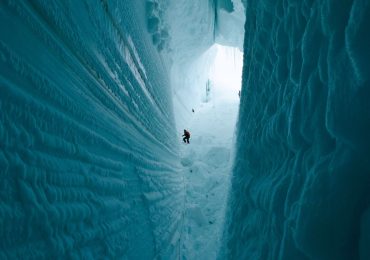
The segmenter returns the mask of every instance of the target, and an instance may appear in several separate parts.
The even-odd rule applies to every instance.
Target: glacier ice
[[[205,181],[211,178],[202,156],[221,169],[220,157],[234,158],[234,164],[222,247],[218,258],[225,259],[369,259],[370,201],[370,131],[369,83],[370,33],[370,0],[364,0],[225,0],[193,1],[187,0],[105,1],[3,0],[0,4],[0,109],[0,259],[49,258],[174,259],[195,256],[194,252],[181,252],[194,245],[201,245],[205,241],[184,241],[183,227],[187,225],[193,234],[199,234],[194,225],[184,221],[186,202],[185,183],[197,174],[205,180],[201,183],[191,183],[194,192],[191,203],[202,201],[201,189],[220,189]],[[191,108],[201,101],[210,66],[214,60],[216,51],[215,43],[236,47],[244,51],[243,85],[241,94],[235,153],[220,146],[210,148],[208,153],[200,155],[190,150],[183,158],[177,132],[192,121]],[[208,213],[198,205],[189,205],[189,216],[199,225],[215,224]],[[203,251],[202,258],[216,258],[216,241],[210,241],[210,255]],[[211,140],[195,135],[200,147]],[[185,176],[184,169],[191,169],[191,175]],[[219,182],[228,182],[220,177]]]
[[[369,129],[370,123],[369,46],[370,1],[303,1],[299,0],[283,1],[272,1],[246,0],[246,6],[243,81],[234,172],[228,216],[227,249],[227,258],[234,259],[369,259],[369,246],[363,246],[369,242],[370,171],[369,154],[370,142]]]
[[[206,68],[211,62],[212,50],[202,56],[214,43],[217,1],[200,2],[155,0],[139,1],[48,1],[44,0],[24,1],[5,0],[0,3],[0,142],[0,175],[1,179],[0,206],[0,259],[49,258],[82,258],[173,259],[180,256],[181,236],[185,201],[183,168],[181,164],[176,126],[186,122],[188,110],[177,104],[182,103],[188,108],[201,98],[182,95],[188,82],[192,83],[189,92],[197,93],[197,88],[205,78]],[[224,1],[220,8],[230,11],[230,1]],[[193,81],[191,73],[197,73],[201,79]],[[238,34],[234,41],[242,39]]]
[[[161,255],[170,257],[179,246],[178,232],[183,212],[183,184],[181,176],[168,72],[150,36],[146,31],[145,3],[129,1],[2,1],[0,5],[0,103],[1,107],[0,126],[1,147],[0,152],[1,185],[0,224],[0,259],[95,258],[102,256],[107,258],[152,259]]]

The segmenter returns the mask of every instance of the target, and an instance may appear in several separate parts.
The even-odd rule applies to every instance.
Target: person
[[[183,139],[184,143],[188,143],[189,145],[190,133],[190,132],[185,129],[184,130],[184,134],[181,136],[185,137]]]
[[[193,114],[195,112],[193,108],[192,110]]]
[[[239,89],[238,93],[239,99],[240,97],[241,93]]]

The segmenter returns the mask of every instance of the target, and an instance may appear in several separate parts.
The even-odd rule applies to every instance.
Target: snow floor
[[[210,103],[203,103],[196,109],[188,129],[191,133],[190,144],[184,144],[181,148],[182,164],[184,167],[184,173],[186,185],[186,210],[182,240],[182,259],[216,259],[223,229],[224,216],[227,197],[230,180],[232,151],[234,136],[234,132],[239,104],[239,99],[236,92],[235,97],[221,100],[217,100]]]

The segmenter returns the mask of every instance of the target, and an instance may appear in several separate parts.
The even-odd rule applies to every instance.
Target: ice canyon
[[[370,259],[370,0],[64,0],[0,0],[0,259],[279,259],[283,260],[318,259]],[[188,126],[205,98],[204,91],[209,81],[209,69],[215,59],[216,45],[232,47],[244,53],[243,59],[240,103],[237,114],[232,151],[219,147],[210,147],[208,154],[218,168],[212,168],[203,180],[205,185],[214,171],[223,170],[227,179],[216,180],[227,186],[223,222],[203,221],[200,213],[199,222],[219,229],[217,243],[212,243],[215,237],[204,233],[202,239],[212,247],[200,255],[190,242],[183,242],[198,232],[191,225],[185,230],[189,199],[185,184],[194,170],[207,167],[199,162],[191,169],[193,152],[207,145],[209,139],[196,135],[186,147],[181,142],[181,131]],[[215,115],[221,116],[235,109],[218,106]],[[224,125],[216,123],[200,129],[206,132]],[[221,162],[224,157],[230,158],[230,168]],[[204,117],[199,117],[199,126],[205,125]],[[192,208],[194,216],[203,209]],[[187,158],[182,158],[184,149],[188,149]]]

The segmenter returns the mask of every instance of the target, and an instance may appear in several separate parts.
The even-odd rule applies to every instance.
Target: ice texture
[[[169,76],[150,34],[145,14],[147,6],[144,1],[96,1],[49,1],[44,0],[22,1],[3,0],[0,4],[0,188],[0,259],[123,259],[148,259],[161,258],[174,259],[178,256],[179,244],[179,226],[182,220],[184,196],[178,152]]]
[[[243,79],[235,163],[228,216],[227,249],[226,257],[231,259],[369,259],[370,187],[370,56],[370,1],[364,0],[330,1],[312,0],[245,0],[246,12]]]
[[[214,42],[244,49],[244,72],[237,137],[234,169],[224,237],[225,246],[220,252],[219,259],[370,259],[370,225],[370,101],[370,0],[243,0],[244,6],[237,0],[192,1],[188,0],[88,0],[74,1],[41,0],[23,1],[1,0],[0,8],[0,259],[173,259],[196,255],[196,251],[180,252],[209,241],[191,241],[190,232],[186,243],[183,238],[185,200],[184,169],[194,169],[188,179],[202,178],[206,167],[190,157],[180,159],[178,131],[190,123],[192,106],[200,102],[207,80],[207,68],[212,62]],[[194,207],[189,207],[188,215],[199,225],[217,225],[201,207],[201,193],[196,193]],[[218,145],[205,154],[198,153],[220,171],[223,158],[229,157],[229,151]],[[213,187],[209,177],[200,183],[192,182],[195,192],[202,186]],[[216,255],[218,240],[208,243]],[[244,7],[246,15],[245,34],[240,25],[244,23]],[[202,252],[203,259],[212,255]],[[224,190],[214,197],[223,197]],[[200,234],[200,228],[191,233]]]
[[[244,33],[244,23],[245,19],[244,8],[241,0],[225,0],[193,1],[185,0],[167,1],[163,0],[161,5],[163,15],[159,16],[162,26],[168,29],[169,36],[165,45],[166,47],[162,52],[170,61],[170,75],[173,94],[175,116],[177,124],[180,128],[188,123],[191,109],[198,105],[204,97],[206,83],[209,78],[209,71],[216,54],[214,43],[241,48],[242,50]]]
[[[227,46],[231,46],[239,48],[239,50],[243,51],[244,34],[245,14],[245,10],[243,4],[240,0],[228,1],[220,0],[218,2],[219,6],[216,17],[216,30],[215,41],[219,44]]]
[[[178,259],[181,255],[180,249],[185,206],[184,168],[179,157],[179,138],[177,130],[189,121],[190,108],[201,101],[201,95],[214,54],[213,44],[218,41],[240,47],[243,31],[236,27],[244,21],[240,0],[185,1],[153,0],[140,1],[124,0],[94,0],[68,1],[46,0],[20,1],[5,0],[0,3],[0,233],[0,259],[82,259],[97,258],[120,259]]]

